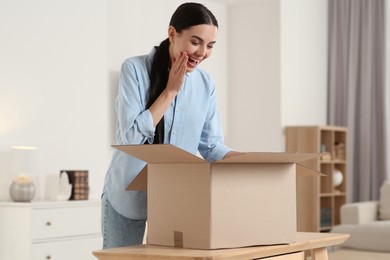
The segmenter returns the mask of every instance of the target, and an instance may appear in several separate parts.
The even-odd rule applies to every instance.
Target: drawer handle
[[[47,221],[46,224],[46,226],[51,226],[52,225],[51,221]],[[51,256],[47,256],[49,257]],[[47,258],[49,259],[51,258]]]
[[[45,257],[47,258],[45,259],[50,260],[51,258],[51,256],[49,255]]]

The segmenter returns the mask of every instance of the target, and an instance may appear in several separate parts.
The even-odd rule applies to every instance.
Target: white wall
[[[327,54],[327,0],[314,1],[310,0],[259,0],[241,4],[237,1],[229,7],[229,127],[227,142],[233,147],[240,150],[271,151],[284,151],[284,137],[283,128],[288,125],[326,124]]]
[[[0,136],[0,143],[4,151],[12,145],[28,145],[37,146],[40,152],[42,177],[38,181],[39,191],[38,195],[43,197],[44,174],[58,174],[61,169],[86,169],[90,170],[91,191],[96,192],[100,189],[101,177],[106,167],[108,140],[107,110],[108,102],[107,96],[106,13],[105,0],[64,0],[60,1],[40,0],[5,0],[0,2]],[[7,196],[8,186],[3,177],[1,190],[2,196]]]
[[[289,125],[322,125],[326,124],[327,118],[327,85],[328,21],[328,0],[319,0],[315,1],[309,0],[281,0],[281,50],[282,54],[281,82],[282,94],[281,98],[282,112],[281,119],[283,127]]]
[[[245,151],[275,151],[281,149],[280,130],[281,101],[280,96],[280,6],[279,1],[269,0],[260,0],[254,3],[232,5],[229,9],[229,103],[229,131],[227,137],[227,143],[235,149]]]

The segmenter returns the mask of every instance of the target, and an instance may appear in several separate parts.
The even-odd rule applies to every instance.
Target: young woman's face
[[[174,27],[170,26],[168,31],[169,35],[170,43],[170,55],[172,63],[179,58],[183,52],[187,53],[188,57],[187,68],[187,72],[193,71],[203,60],[207,59],[211,55],[214,45],[216,41],[217,33],[217,27],[213,25],[208,25],[205,24],[193,26],[185,30],[180,33],[177,32]]]

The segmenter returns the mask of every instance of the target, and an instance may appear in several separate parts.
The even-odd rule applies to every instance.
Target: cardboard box
[[[145,167],[129,186],[128,190],[148,190],[148,243],[159,245],[201,249],[210,249],[291,243],[296,242],[296,173],[305,174],[310,176],[321,175],[297,163],[319,157],[321,154],[273,153],[264,153],[252,152],[210,163],[172,145],[163,144],[159,145],[122,145],[114,147],[128,154],[147,162],[147,172]]]

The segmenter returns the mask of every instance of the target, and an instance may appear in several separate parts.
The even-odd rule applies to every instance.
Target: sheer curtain
[[[329,51],[328,86],[328,124],[347,126],[349,133],[349,174],[348,185],[350,193],[349,200],[356,201],[377,200],[379,196],[379,189],[386,175],[386,146],[385,81],[386,37],[385,0],[329,0]]]

